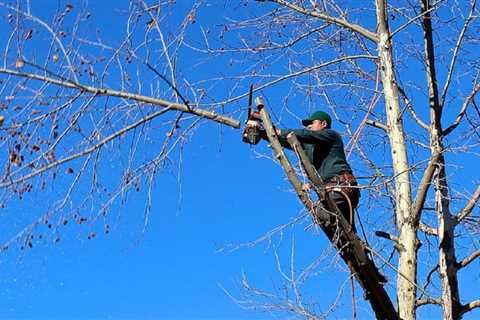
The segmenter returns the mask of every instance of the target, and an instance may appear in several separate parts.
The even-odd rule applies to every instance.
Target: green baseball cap
[[[332,120],[330,116],[325,112],[321,111],[315,111],[317,112],[313,112],[307,119],[303,119],[302,122],[302,123],[304,126],[308,126],[310,124],[315,120],[322,120],[326,122],[329,129],[331,126]]]

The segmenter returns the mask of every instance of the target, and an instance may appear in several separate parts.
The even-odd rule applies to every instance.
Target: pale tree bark
[[[395,78],[390,33],[386,11],[386,0],[376,0],[378,36],[378,50],[387,118],[388,134],[391,146],[391,151],[395,181],[396,218],[399,235],[399,241],[405,249],[399,252],[399,271],[403,276],[397,276],[397,294],[399,318],[404,319],[415,319],[416,288],[415,288],[417,269],[417,238],[418,216],[414,216],[411,210],[412,205],[410,179],[404,130],[397,86]]]

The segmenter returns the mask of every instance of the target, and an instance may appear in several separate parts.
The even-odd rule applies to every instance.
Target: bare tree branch
[[[66,80],[60,80],[39,75],[32,73],[21,72],[9,69],[0,68],[0,73],[41,81],[45,83],[50,83],[55,85],[79,90],[99,95],[109,96],[123,98],[165,107],[176,110],[206,118],[211,120],[217,122],[237,128],[240,128],[240,122],[232,118],[220,115],[214,112],[197,108],[192,108],[186,105],[170,102],[165,100],[147,96],[104,88],[98,88],[89,86]]]
[[[398,251],[405,251],[405,249],[401,243],[399,241],[398,237],[386,232],[382,231],[375,231],[375,235],[382,238],[392,241],[394,244],[395,249]]]
[[[426,299],[421,299],[417,300],[416,304],[416,308],[430,304],[440,305],[441,306],[443,304],[441,300],[442,299],[436,298],[424,298]]]
[[[421,181],[418,188],[413,207],[414,217],[420,218],[420,213],[423,208],[431,182],[433,176],[435,172],[436,167],[440,154],[438,153],[433,154],[428,163]]]
[[[476,259],[480,257],[480,250],[478,250],[470,254],[470,255],[459,262],[458,263],[458,267],[459,269],[463,268],[467,266],[471,263]]]
[[[480,185],[479,185],[476,190],[471,197],[467,204],[458,214],[456,218],[457,222],[458,223],[459,223],[469,216],[476,204],[480,198]]]
[[[408,19],[408,21],[399,27],[391,33],[391,37],[395,36],[399,32],[418,20],[422,18],[426,14],[428,14],[437,8],[441,3],[445,1],[446,0],[440,0],[435,3],[431,5],[430,9],[424,12],[422,12],[416,16],[412,18]]]
[[[461,108],[459,113],[455,119],[453,123],[444,130],[443,131],[443,135],[446,136],[452,132],[461,122],[461,121],[465,115],[468,107],[470,103],[474,98],[480,89],[480,83],[476,83],[470,94],[465,100]]]
[[[168,107],[163,109],[146,116],[138,121],[127,126],[107,137],[106,137],[96,144],[91,147],[74,154],[55,161],[35,170],[28,174],[14,180],[11,180],[6,182],[0,183],[0,188],[7,188],[13,185],[24,182],[37,176],[53,168],[68,162],[84,156],[96,151],[109,142],[123,135],[129,131],[171,110],[172,109]]]
[[[378,121],[374,121],[374,120],[367,119],[365,123],[373,127],[381,129],[386,132],[388,132],[389,129],[388,126]]]
[[[440,99],[440,105],[443,106],[445,102],[446,96],[452,79],[453,73],[459,54],[460,49],[467,30],[471,23],[474,19],[474,13],[476,5],[477,0],[473,0],[471,3],[471,6],[469,14],[466,20],[458,37],[451,59],[447,75],[447,78],[444,85]]]
[[[302,184],[296,175],[295,170],[293,166],[287,157],[278,139],[269,114],[263,107],[260,112],[260,113],[264,127],[272,148],[274,152],[274,156],[280,163],[286,174],[288,178],[295,190],[299,198],[302,202],[309,210],[311,213],[315,206],[313,202],[306,191],[302,189]],[[312,213],[312,218],[315,222],[315,217]]]
[[[261,1],[267,1],[276,3],[282,5],[302,14],[311,16],[337,25],[351,30],[359,34],[376,43],[378,42],[378,36],[374,33],[368,30],[363,27],[356,24],[351,23],[343,19],[336,18],[326,14],[320,12],[316,10],[308,10],[299,6],[284,0],[258,0]]]
[[[422,120],[420,118],[417,114],[413,108],[412,102],[410,100],[407,96],[404,90],[403,90],[399,85],[398,90],[402,98],[403,99],[407,109],[410,113],[415,121],[423,128],[427,130],[430,130],[430,127]]]
[[[74,81],[78,83],[78,79],[75,73],[73,65],[70,59],[69,54],[65,48],[62,42],[57,35],[47,23],[37,17],[33,16],[28,13],[11,6],[4,3],[0,2],[0,6],[16,12],[17,13],[39,24],[47,30],[55,41],[59,47],[63,54],[67,62],[69,70]],[[4,68],[6,67],[4,63]]]
[[[435,200],[437,211],[439,251],[439,271],[442,291],[441,292],[443,306],[442,310],[444,319],[449,320],[459,319],[461,307],[460,296],[458,284],[458,274],[456,266],[454,231],[456,225],[450,211],[449,185],[445,168],[444,147],[442,137],[442,120],[443,107],[440,103],[438,86],[436,62],[436,52],[433,35],[432,16],[429,11],[431,4],[431,0],[421,0],[421,11],[425,13],[422,20],[423,38],[427,80],[430,116],[430,148],[433,155],[438,155],[435,182],[436,185]]]
[[[335,59],[322,63],[294,72],[281,76],[273,80],[255,87],[252,92],[253,93],[257,92],[272,86],[289,79],[304,75],[309,73],[341,62],[358,59],[368,59],[375,60],[379,58],[371,55],[352,55],[350,56],[346,56]],[[231,98],[230,99],[213,104],[214,105],[223,105],[240,100],[249,96],[249,92],[245,93]]]
[[[422,222],[420,222],[419,225],[419,230],[420,230],[425,233],[430,235],[437,236],[438,236],[438,229],[433,227],[429,226]]]
[[[480,300],[474,300],[462,306],[462,311],[461,313],[463,314],[467,312],[471,311],[476,308],[480,308]]]

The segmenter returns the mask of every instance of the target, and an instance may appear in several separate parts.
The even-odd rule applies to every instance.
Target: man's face
[[[313,131],[319,131],[327,127],[327,122],[323,120],[313,120],[313,122],[309,125],[307,127],[308,130]]]

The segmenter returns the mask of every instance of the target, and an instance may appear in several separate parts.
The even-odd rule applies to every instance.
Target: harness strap
[[[344,171],[331,178],[326,181],[325,187],[326,191],[331,191],[339,193],[347,202],[349,211],[349,221],[352,226],[353,224],[356,204],[358,203],[358,199],[360,195],[358,191],[354,189],[357,184],[356,179],[350,171]]]
[[[351,225],[353,225],[353,221],[354,211],[353,205],[350,198],[341,187],[335,186],[326,186],[326,189],[328,193],[330,191],[340,193],[346,200],[348,204],[349,210],[349,221]]]

